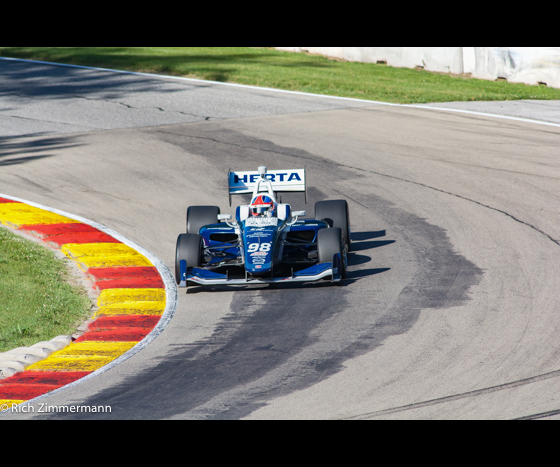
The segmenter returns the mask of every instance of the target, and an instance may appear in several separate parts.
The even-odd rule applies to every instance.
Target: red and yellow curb
[[[28,366],[21,372],[0,381],[0,407],[7,408],[27,401],[74,382],[107,365],[133,348],[157,326],[166,308],[166,289],[159,271],[146,256],[104,232],[92,226],[50,211],[31,206],[25,203],[0,197],[0,223],[31,235],[60,250],[86,272],[99,292],[96,311],[85,333],[61,350],[52,353],[46,358]]]

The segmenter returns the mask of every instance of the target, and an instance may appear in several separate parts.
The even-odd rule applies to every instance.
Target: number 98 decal
[[[254,253],[258,251],[265,252],[269,252],[271,249],[271,243],[250,243],[248,247],[247,252],[250,253]]]

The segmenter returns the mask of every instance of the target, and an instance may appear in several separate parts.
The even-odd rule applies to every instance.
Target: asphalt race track
[[[261,164],[273,169],[308,168],[309,205],[300,194],[282,198],[312,216],[315,200],[345,198],[350,204],[353,250],[349,257],[349,278],[341,285],[320,284],[180,290],[177,312],[164,332],[142,352],[98,377],[40,400],[51,405],[110,405],[111,414],[3,414],[0,418],[231,419],[484,419],[555,418],[560,412],[560,207],[560,127],[485,116],[317,97],[240,87],[0,60],[0,192],[84,217],[107,226],[154,253],[173,271],[176,238],[184,229],[187,206],[214,203],[228,214],[227,169],[254,170]]]

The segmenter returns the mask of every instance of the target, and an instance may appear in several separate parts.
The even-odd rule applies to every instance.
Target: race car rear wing
[[[231,195],[254,193],[256,188],[260,192],[266,192],[270,188],[275,192],[305,192],[305,202],[307,205],[306,174],[306,169],[282,170],[278,170],[268,171],[266,167],[259,167],[259,171],[251,172],[246,171],[240,172],[236,172],[228,171],[228,178],[229,199],[231,207]]]

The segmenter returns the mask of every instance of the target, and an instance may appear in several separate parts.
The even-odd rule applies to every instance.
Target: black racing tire
[[[175,276],[177,284],[180,284],[181,280],[180,273],[180,261],[184,259],[187,263],[187,267],[200,267],[203,263],[203,254],[204,248],[203,237],[198,234],[180,234],[177,240],[175,270]]]
[[[192,206],[187,209],[186,222],[186,232],[190,234],[199,234],[202,227],[207,225],[219,223],[216,216],[220,214],[220,208],[217,206]]]
[[[332,262],[335,254],[341,254],[341,272],[342,278],[346,278],[346,263],[344,255],[343,238],[343,230],[337,227],[332,228],[325,228],[318,231],[317,240],[318,263]]]
[[[339,228],[342,230],[344,237],[344,242],[349,252],[351,248],[350,227],[348,204],[346,200],[328,200],[324,201],[315,202],[315,220],[322,220],[328,223],[330,227]]]

